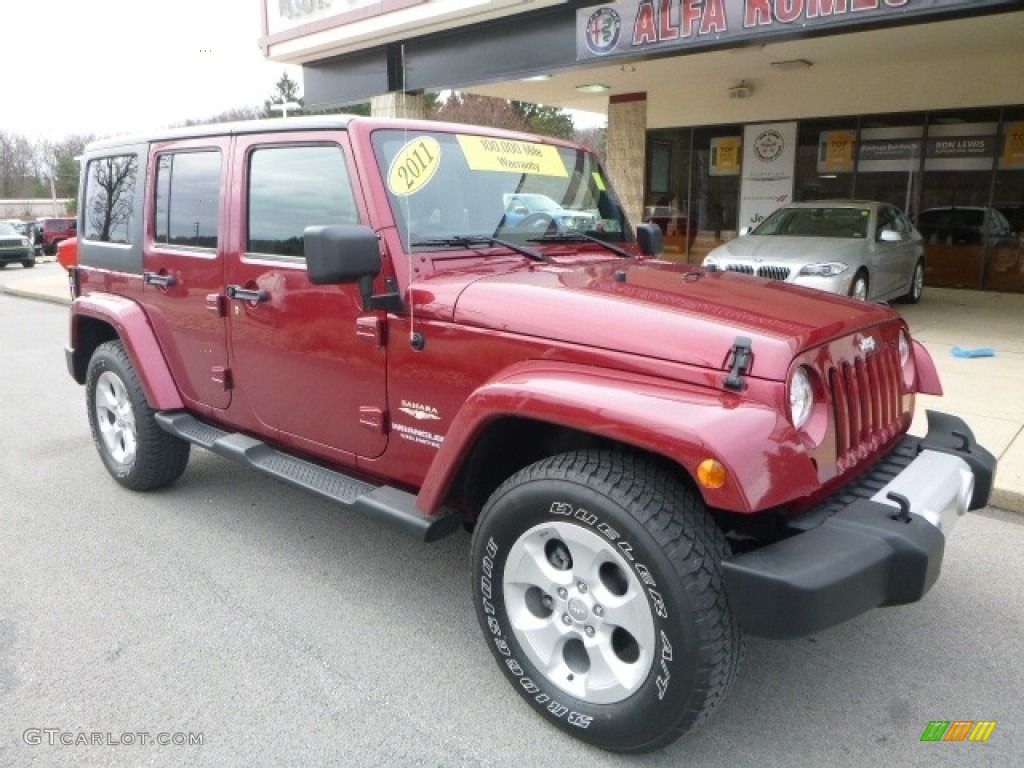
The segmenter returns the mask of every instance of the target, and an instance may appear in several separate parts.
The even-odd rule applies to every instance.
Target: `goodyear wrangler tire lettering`
[[[483,509],[474,532],[472,561],[476,611],[492,653],[516,690],[538,713],[572,735],[602,748],[624,752],[648,751],[666,745],[706,717],[724,695],[735,676],[743,644],[739,629],[729,610],[718,564],[727,552],[726,542],[696,495],[684,482],[638,457],[612,452],[581,451],[555,456],[523,469],[495,491]]]

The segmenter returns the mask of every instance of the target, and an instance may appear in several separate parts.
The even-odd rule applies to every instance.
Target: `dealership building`
[[[667,238],[668,257],[697,264],[708,250],[788,201],[843,198],[882,200],[904,208],[926,236],[926,283],[935,286],[1024,292],[1024,0],[625,0],[604,4],[534,0],[263,0],[261,48],[271,60],[302,65],[306,106],[336,106],[370,101],[375,115],[421,116],[424,92],[450,89],[607,114],[606,164],[622,200],[634,221],[656,206],[660,215],[685,224]]]

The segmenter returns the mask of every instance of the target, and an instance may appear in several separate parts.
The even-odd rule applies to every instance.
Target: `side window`
[[[216,249],[218,244],[218,221],[221,162],[220,151],[213,150],[181,152],[159,155],[157,165],[155,217],[155,242],[166,245]]]
[[[121,244],[130,244],[134,211],[133,202],[138,173],[138,159],[135,154],[95,158],[88,162],[84,199],[84,239]],[[45,222],[46,229],[64,227],[64,222]]]
[[[261,147],[252,152],[249,163],[247,235],[246,251],[251,253],[304,258],[303,232],[308,225],[358,224],[358,216],[344,154],[337,145]]]

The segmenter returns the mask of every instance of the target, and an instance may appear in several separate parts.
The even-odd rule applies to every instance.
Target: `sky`
[[[135,132],[212,116],[235,107],[261,106],[276,91],[275,84],[285,70],[301,85],[301,70],[266,61],[257,45],[260,34],[260,0],[4,0],[0,21],[0,71],[3,75],[4,98],[0,102],[0,131],[23,135],[31,141],[87,134],[105,136]]]

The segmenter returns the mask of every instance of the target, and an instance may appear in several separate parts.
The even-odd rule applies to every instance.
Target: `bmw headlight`
[[[804,276],[809,276],[832,277],[843,273],[848,269],[848,265],[841,262],[828,262],[822,263],[808,264],[801,268],[799,275]]]
[[[716,269],[718,266],[718,262],[716,258],[711,256],[706,256],[702,263],[702,267],[709,269]]]
[[[811,414],[814,398],[813,390],[808,371],[805,366],[800,366],[794,370],[788,386],[789,395],[790,417],[793,424],[797,429],[803,428]]]

